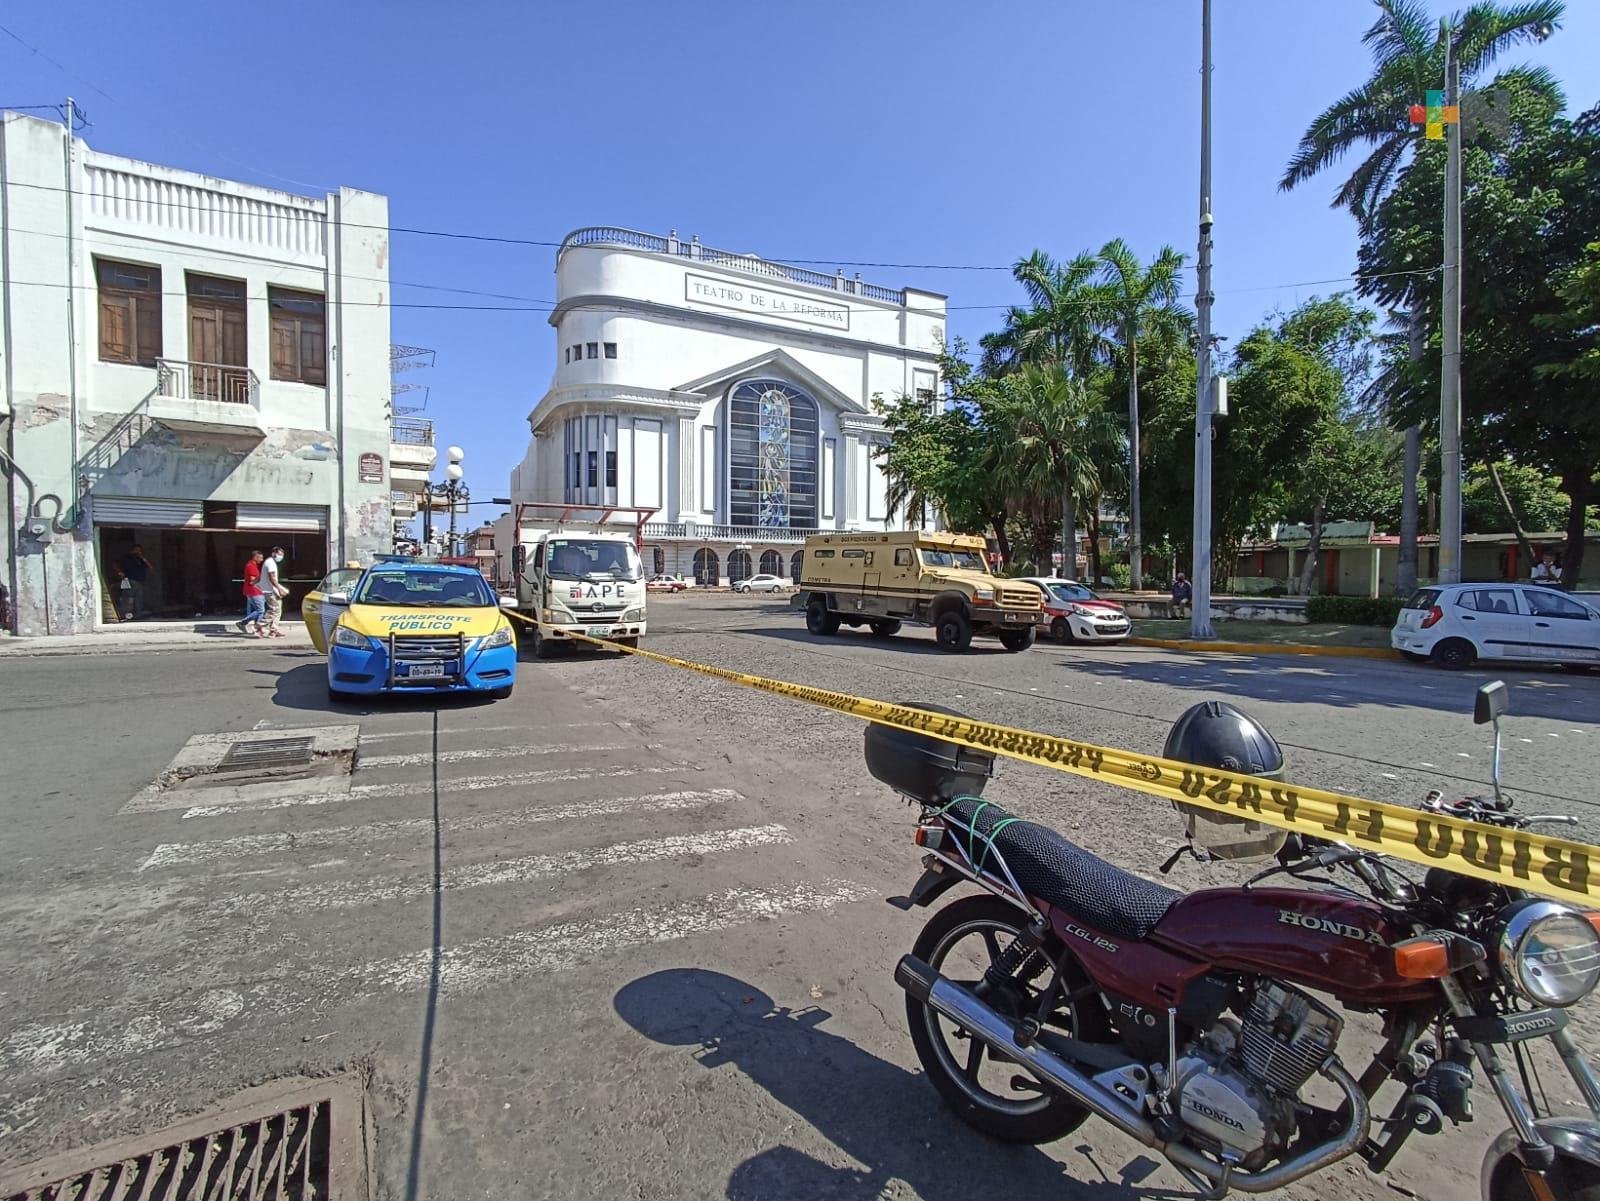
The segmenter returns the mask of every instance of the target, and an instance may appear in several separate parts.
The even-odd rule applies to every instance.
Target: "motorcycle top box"
[[[933,737],[872,723],[865,733],[865,759],[870,774],[899,793],[927,805],[942,804],[958,796],[977,796],[994,773],[994,754],[965,747]],[[966,716],[953,710],[919,701],[901,701],[896,704],[956,717]]]

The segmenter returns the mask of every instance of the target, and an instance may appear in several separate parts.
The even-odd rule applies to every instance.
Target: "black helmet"
[[[1277,743],[1261,724],[1228,702],[1209,700],[1193,706],[1183,713],[1173,725],[1165,743],[1163,755],[1166,759],[1278,780],[1284,779],[1285,759]]]
[[[1284,779],[1285,761],[1278,744],[1262,725],[1229,703],[1213,700],[1194,705],[1178,718],[1168,735],[1162,755],[1166,759],[1278,780]],[[1202,859],[1251,860],[1276,855],[1288,840],[1285,831],[1246,818],[1184,806],[1174,806],[1182,809],[1189,846]]]

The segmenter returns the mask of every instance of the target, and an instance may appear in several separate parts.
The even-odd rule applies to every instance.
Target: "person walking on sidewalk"
[[[264,593],[266,637],[285,637],[277,625],[282,612],[282,600],[290,592],[280,581],[280,565],[284,556],[283,548],[274,546],[262,564],[261,587]]]
[[[256,549],[251,552],[243,571],[243,594],[245,602],[245,618],[236,624],[242,633],[264,638],[263,622],[265,615],[265,596],[261,585],[263,554],[262,550]]]

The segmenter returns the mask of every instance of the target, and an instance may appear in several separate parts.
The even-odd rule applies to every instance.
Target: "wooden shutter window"
[[[96,259],[99,308],[100,360],[153,366],[162,353],[161,320],[161,276],[159,268]]]
[[[326,385],[326,304],[323,295],[276,288],[268,288],[271,335],[271,379],[322,386]]]

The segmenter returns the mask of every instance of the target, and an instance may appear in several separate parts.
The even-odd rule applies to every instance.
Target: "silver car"
[[[734,591],[742,593],[759,592],[784,592],[790,587],[790,581],[786,578],[770,574],[762,573],[747,578],[733,585]]]

